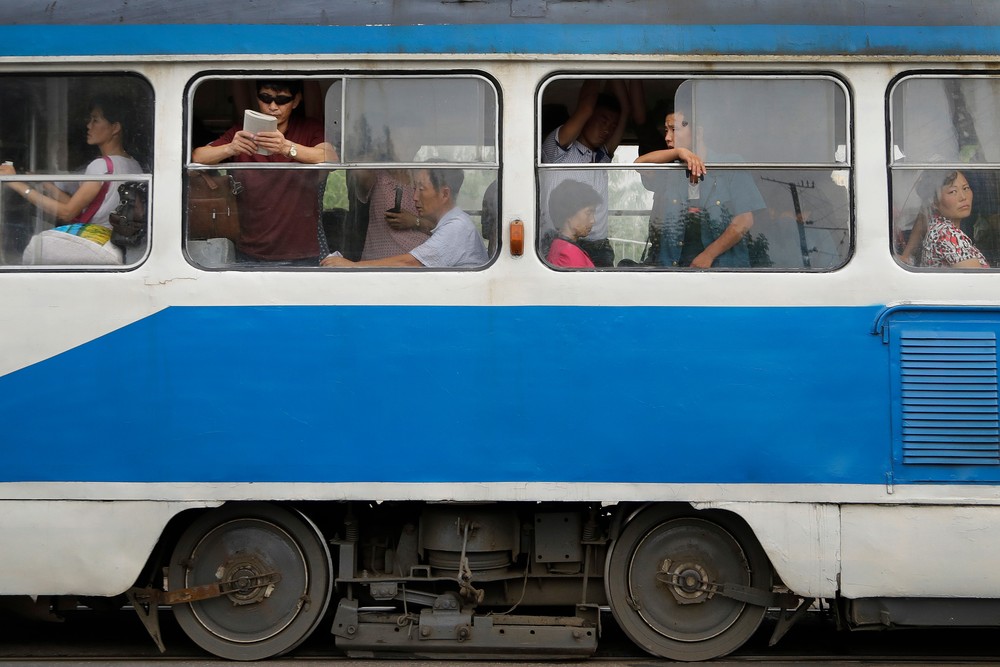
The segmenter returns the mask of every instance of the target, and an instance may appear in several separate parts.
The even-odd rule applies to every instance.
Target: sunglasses
[[[266,104],[270,104],[273,102],[279,105],[284,105],[294,101],[294,96],[288,95],[279,95],[273,96],[268,93],[260,92],[256,95],[260,101]]]

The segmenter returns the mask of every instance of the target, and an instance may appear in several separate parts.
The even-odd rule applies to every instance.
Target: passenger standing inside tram
[[[319,260],[320,186],[327,173],[320,170],[259,170],[247,169],[234,174],[244,187],[240,200],[240,237],[237,246],[237,259],[242,262],[316,266]],[[250,163],[286,163],[315,164],[338,161],[335,149],[325,141],[323,122],[294,113],[302,102],[302,86],[296,80],[257,81],[258,110],[277,119],[277,130],[254,134],[243,130],[241,125],[234,125],[222,137],[193,151],[192,161],[212,165],[227,162]],[[264,149],[269,154],[261,154],[257,149]]]
[[[369,213],[364,245],[360,259],[365,260],[379,259],[409,252],[425,241],[430,233],[430,228],[426,220],[420,220],[414,202],[414,190],[410,173],[406,170],[356,170],[355,195],[359,201],[368,204]]]
[[[360,256],[360,260],[375,260],[407,253],[426,241],[431,232],[431,226],[418,216],[414,196],[413,175],[411,169],[386,169],[358,170],[352,172],[354,179],[352,196],[362,205],[367,205],[368,217],[363,247]],[[372,162],[393,163],[412,161],[419,145],[412,132],[398,130],[393,132],[385,150],[380,150],[370,156]]]
[[[662,266],[699,268],[750,268],[750,258],[746,237],[753,224],[753,211],[765,208],[765,203],[748,172],[730,170],[714,170],[697,181],[678,171],[648,172],[642,176],[646,188],[659,193],[664,211],[657,217],[663,222],[658,241],[659,251],[656,263]],[[682,84],[675,111],[665,117],[665,136],[668,150],[649,153],[638,158],[636,163],[668,163],[677,158],[670,158],[670,149],[693,149],[701,160],[719,162],[740,162],[742,157],[715,152],[706,146],[699,133],[699,147],[694,146],[696,127],[691,111],[691,101]]]
[[[543,141],[541,159],[544,164],[610,163],[628,123],[630,106],[625,81],[612,79],[610,87],[614,94],[602,93],[602,80],[587,80],[581,87],[575,109],[564,123],[548,134]],[[575,171],[571,174],[564,173],[545,173],[541,197],[544,206],[555,187],[564,180],[571,179],[588,184],[601,196],[602,200],[596,211],[594,228],[580,244],[598,267],[608,267],[614,265],[614,253],[609,240],[608,173],[603,169]],[[546,218],[543,213],[542,236],[555,234],[557,223]]]

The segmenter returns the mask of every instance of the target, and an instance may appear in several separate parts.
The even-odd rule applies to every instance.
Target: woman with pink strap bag
[[[30,203],[64,224],[36,235],[32,238],[24,252],[24,264],[122,264],[122,251],[110,243],[111,231],[109,216],[119,204],[117,183],[109,181],[85,181],[79,183],[65,184],[61,187],[51,183],[6,182],[7,187],[15,191]],[[142,174],[140,163],[126,151],[128,105],[121,99],[109,98],[95,98],[90,105],[86,138],[87,144],[99,148],[102,155],[88,164],[85,174],[98,176],[109,174]],[[0,164],[0,174],[12,175],[17,173],[12,164]]]

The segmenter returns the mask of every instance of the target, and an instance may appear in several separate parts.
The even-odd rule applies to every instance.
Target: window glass
[[[78,75],[0,76],[0,94],[6,102],[0,114],[0,180],[0,266],[98,269],[134,265],[145,255],[148,236],[148,197],[152,159],[153,95],[150,86],[136,75]]]
[[[997,113],[1000,104],[1000,79],[983,77],[920,76],[901,80],[892,90],[892,103],[893,161],[895,165],[930,163],[990,164],[1000,162],[1000,117]]]
[[[1000,80],[983,76],[921,75],[902,79],[893,88],[890,96],[892,153],[890,159],[893,212],[893,252],[898,261],[907,266],[931,269],[973,269],[1000,266],[1000,119],[997,114],[1000,100]]]
[[[364,78],[348,79],[346,89],[344,162],[392,161],[399,162],[425,161],[468,163],[496,161],[495,143],[496,129],[496,100],[492,88],[484,80],[473,78]],[[340,103],[333,95],[328,95],[328,110],[339,109]]]
[[[187,251],[193,262],[208,268],[467,268],[482,267],[496,250],[497,100],[493,87],[481,78],[468,76],[278,78],[274,79],[218,78],[199,81],[193,94],[192,161],[188,166]],[[276,135],[264,128],[258,141],[242,132],[246,109],[276,117]],[[279,140],[271,156],[256,153],[271,136]]]
[[[555,268],[674,269],[688,268],[818,270],[837,268],[846,261],[851,246],[849,193],[850,171],[846,98],[842,86],[830,78],[722,78],[589,81],[563,78],[549,82],[542,92],[540,145],[539,252]],[[692,183],[686,172],[689,158],[703,165],[708,172]],[[589,225],[578,209],[580,202],[596,201]],[[574,180],[588,189],[564,184]]]

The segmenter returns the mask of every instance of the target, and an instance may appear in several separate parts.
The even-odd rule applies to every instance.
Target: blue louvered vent
[[[960,465],[1000,465],[1000,425],[998,421],[998,387],[996,338],[994,332],[964,332],[960,334],[903,332],[900,341],[903,463],[907,464]]]

